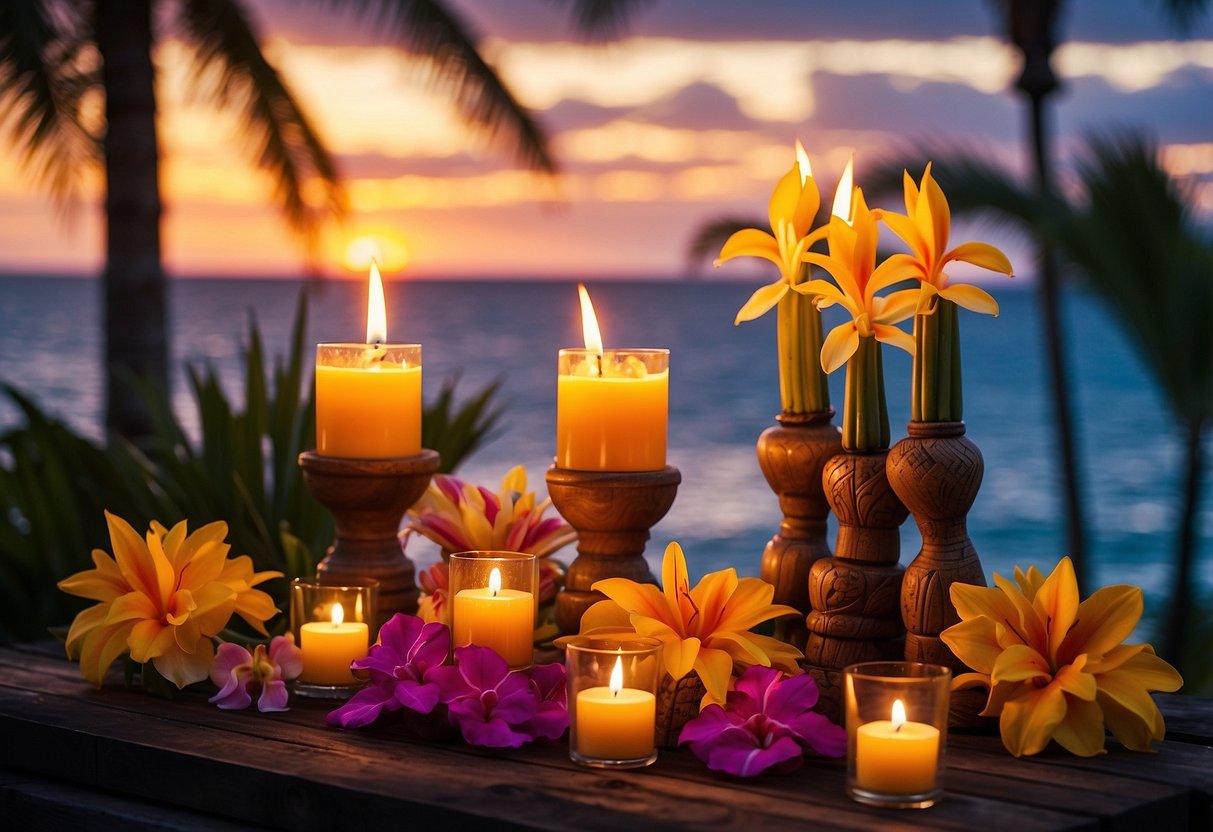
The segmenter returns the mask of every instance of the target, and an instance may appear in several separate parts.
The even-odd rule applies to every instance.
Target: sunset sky
[[[864,163],[904,138],[977,141],[991,154],[1022,170],[1023,104],[1008,91],[1018,69],[1015,52],[1002,41],[992,4],[976,0],[816,2],[805,0],[659,0],[637,13],[627,38],[609,46],[589,46],[575,39],[567,13],[551,0],[452,0],[481,38],[483,52],[547,130],[563,174],[555,188],[517,166],[507,153],[462,127],[440,92],[427,87],[410,58],[358,20],[288,0],[251,0],[265,48],[337,157],[353,209],[345,224],[325,231],[320,265],[340,275],[351,241],[370,236],[386,241],[388,268],[406,276],[631,277],[682,275],[686,244],[698,224],[721,215],[763,215],[771,186],[790,164],[793,139],[801,137],[822,183],[830,188],[850,151],[856,151],[860,185]],[[1171,171],[1188,180],[1201,213],[1213,217],[1213,24],[1205,19],[1182,41],[1147,0],[1072,0],[1055,63],[1067,82],[1056,110],[1063,154],[1090,130],[1143,126],[1158,136]],[[304,252],[270,204],[270,180],[253,169],[234,117],[193,99],[182,48],[167,27],[158,52],[166,265],[172,275],[299,275]],[[0,273],[92,274],[103,256],[96,188],[68,226],[19,167],[19,154],[6,142],[0,157]]]

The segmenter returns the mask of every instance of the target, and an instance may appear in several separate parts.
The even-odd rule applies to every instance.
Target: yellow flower
[[[876,267],[878,231],[877,213],[868,210],[861,188],[854,188],[850,205],[851,219],[834,215],[828,226],[829,255],[807,252],[803,259],[827,270],[838,285],[819,279],[811,280],[793,287],[797,292],[813,296],[819,309],[839,304],[850,313],[852,320],[834,328],[823,341],[821,364],[826,373],[831,373],[846,362],[857,350],[860,337],[874,336],[879,341],[897,346],[913,354],[915,344],[911,336],[894,325],[913,316],[919,292],[913,289],[894,292],[886,297],[876,296],[877,292],[918,274],[912,257],[905,254],[894,254]]]
[[[214,653],[212,637],[224,629],[234,612],[267,636],[263,622],[277,612],[269,595],[252,587],[268,579],[283,576],[280,572],[254,573],[251,557],[243,556],[228,560],[227,525],[213,522],[188,535],[185,520],[168,530],[155,521],[143,539],[122,519],[106,511],[114,557],[99,549],[91,552],[95,568],[71,576],[57,584],[64,592],[101,602],[81,612],[72,623],[66,642],[68,658],[78,658],[83,676],[99,687],[112,662],[127,651],[136,662],[152,662],[159,673],[179,687],[207,678]]]
[[[796,141],[797,160],[777,184],[770,199],[768,213],[772,233],[754,228],[740,230],[731,235],[722,248],[716,267],[738,256],[753,256],[769,260],[779,267],[781,275],[778,280],[757,290],[736,315],[735,324],[760,317],[776,305],[800,278],[804,255],[814,243],[824,238],[826,231],[825,225],[810,234],[809,230],[820,204],[820,196],[802,145]]]
[[[1013,277],[1012,265],[1006,255],[992,245],[979,242],[966,242],[949,251],[950,209],[945,195],[930,173],[932,165],[927,163],[920,186],[916,186],[908,171],[904,172],[903,181],[906,215],[885,211],[878,212],[880,219],[911,248],[921,286],[920,311],[930,310],[933,296],[938,295],[974,312],[998,315],[998,304],[987,292],[970,284],[952,284],[943,269],[950,262],[961,261]]]
[[[1081,603],[1071,560],[1064,557],[1047,579],[1033,567],[1025,574],[1016,567],[1014,584],[995,574],[995,588],[953,584],[950,595],[962,621],[941,633],[942,640],[975,672],[958,676],[953,688],[990,687],[985,716],[999,715],[1003,744],[1016,756],[1038,754],[1052,738],[1075,755],[1090,756],[1103,752],[1106,728],[1131,750],[1146,751],[1164,736],[1164,720],[1148,691],[1175,691],[1183,684],[1180,675],[1147,644],[1120,644],[1134,629],[1142,613],[1142,590],[1129,586],[1104,587]]]
[[[735,664],[773,666],[795,675],[801,672],[797,662],[801,655],[798,650],[773,638],[748,632],[757,625],[773,618],[800,613],[790,606],[771,604],[775,588],[758,578],[739,578],[732,568],[708,574],[691,589],[685,558],[680,545],[673,541],[666,549],[663,562],[662,589],[623,578],[611,578],[596,582],[592,588],[605,594],[609,600],[599,602],[585,612],[581,621],[581,634],[630,628],[640,635],[662,640],[665,668],[676,681],[695,669],[708,692],[704,702],[724,702]]]

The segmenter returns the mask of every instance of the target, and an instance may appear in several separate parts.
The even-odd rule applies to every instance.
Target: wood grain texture
[[[657,583],[643,557],[651,527],[665,515],[673,504],[682,476],[673,465],[655,472],[598,472],[567,470],[551,466],[545,474],[549,495],[555,508],[578,533],[578,556],[570,565],[556,603],[556,620],[563,634],[578,633],[582,613],[605,596],[590,589],[595,582],[610,577],[624,577],[642,583]]]
[[[306,451],[298,457],[305,483],[313,496],[333,514],[336,530],[335,541],[317,568],[317,575],[329,582],[355,584],[370,578],[379,582],[379,626],[397,612],[412,613],[416,611],[419,592],[415,584],[415,567],[402,549],[398,535],[403,515],[423,494],[440,462],[437,452],[425,449],[415,457],[391,459],[347,459],[321,456],[314,451]]]
[[[1167,740],[1152,754],[1129,753],[1110,740],[1108,754],[1084,760],[1053,748],[1028,760],[1010,757],[994,736],[950,735],[942,803],[923,812],[894,812],[861,806],[844,797],[845,763],[809,757],[803,769],[788,775],[741,780],[714,774],[688,752],[663,750],[653,767],[627,772],[596,771],[570,763],[564,742],[495,752],[455,743],[422,742],[395,725],[349,732],[324,727],[325,704],[295,700],[287,713],[223,712],[204,702],[206,692],[187,691],[171,702],[121,687],[115,676],[96,692],[62,656],[61,646],[0,648],[0,818],[23,819],[19,806],[36,793],[40,814],[80,821],[73,828],[173,828],[177,817],[208,820],[196,825],[221,829],[252,825],[273,829],[334,830],[384,828],[607,830],[820,830],[1036,832],[1157,829],[1208,832],[1213,791],[1213,745]],[[1168,720],[1213,725],[1213,699],[1159,698]]]
[[[807,633],[803,616],[809,612],[809,571],[814,562],[831,554],[826,536],[826,522],[830,509],[823,489],[821,472],[827,460],[841,451],[841,432],[832,422],[833,409],[827,412],[777,416],[778,424],[765,430],[757,441],[758,462],[766,480],[776,494],[783,517],[779,530],[765,546],[761,562],[761,578],[775,587],[774,602],[794,607],[802,613],[801,618],[779,622],[777,636],[803,650]]]

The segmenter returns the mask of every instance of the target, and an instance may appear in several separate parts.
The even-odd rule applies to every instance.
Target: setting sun
[[[400,272],[406,267],[409,261],[408,249],[398,237],[384,233],[356,235],[347,242],[342,258],[342,263],[348,272],[365,274],[372,261],[376,261],[384,272]]]

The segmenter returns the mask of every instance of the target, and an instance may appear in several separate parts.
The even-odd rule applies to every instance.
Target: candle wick
[[[597,374],[599,378],[603,377],[603,357],[600,353],[596,355],[597,369]]]
[[[904,724],[905,723],[900,723],[895,726],[894,732],[896,733],[900,732]]]

